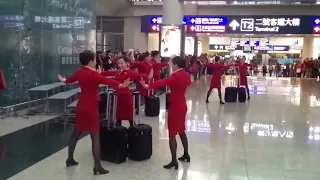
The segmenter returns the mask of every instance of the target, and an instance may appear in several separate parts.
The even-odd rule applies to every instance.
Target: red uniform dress
[[[79,100],[77,104],[76,111],[76,132],[84,132],[88,131],[99,132],[99,117],[98,102],[100,101],[99,90],[99,84],[103,84],[111,86],[116,89],[117,89],[120,83],[116,81],[102,76],[97,72],[86,67],[82,67],[82,68],[78,70],[70,77],[66,81],[66,83],[73,83],[78,81],[81,89]]]
[[[225,66],[219,63],[215,63],[213,64],[212,63],[204,65],[209,68],[213,69],[213,75],[212,75],[210,88],[221,88],[221,82],[222,70],[228,68],[228,66]]]
[[[247,68],[250,67],[256,67],[258,66],[246,63],[239,63],[234,66],[237,66],[239,67],[240,81],[240,85],[245,86],[247,86],[248,85],[247,80]]]
[[[154,71],[154,75],[153,78],[154,76],[154,81],[160,80],[161,67],[162,68],[168,66],[169,63],[167,62],[162,62],[160,63],[158,62],[154,59],[152,59],[152,67]]]
[[[132,121],[133,119],[133,112],[134,108],[133,101],[133,96],[131,91],[128,86],[127,88],[125,88],[117,89],[116,91],[118,95],[117,98],[117,107],[116,116],[117,120],[128,120]],[[141,77],[145,79],[149,78],[148,77],[147,75],[137,73],[131,70],[118,70],[114,71],[105,71],[101,73],[101,75],[106,76],[114,76],[115,80],[120,82],[121,83],[128,79],[133,79],[137,81],[141,81]]]
[[[152,68],[153,63],[151,62],[143,61],[141,62],[135,62],[130,64],[130,69],[134,69],[137,68],[139,73],[142,74],[144,74],[148,76]],[[148,95],[148,91],[144,88],[141,85],[139,81],[136,81],[136,90],[139,91],[142,96],[146,96]]]
[[[169,104],[170,104],[168,112],[168,125],[169,135],[175,135],[181,133],[185,131],[185,121],[187,110],[187,106],[186,102],[185,93],[187,88],[191,83],[190,75],[182,69],[180,69],[172,74],[170,77],[150,83],[149,86],[151,88],[159,88],[165,86],[169,86],[170,90]]]

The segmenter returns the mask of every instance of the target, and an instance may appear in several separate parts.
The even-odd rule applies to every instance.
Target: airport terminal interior
[[[316,0],[244,0],[240,1],[228,0],[115,0],[44,0],[5,0],[0,3],[0,180],[93,180],[97,179],[126,180],[319,180],[320,174],[320,110],[320,2]],[[195,58],[200,68],[195,71],[192,65],[184,70],[190,72],[191,85],[187,89],[185,94],[187,109],[185,124],[185,130],[189,145],[190,162],[179,161],[177,169],[166,169],[162,167],[171,161],[169,142],[168,115],[166,94],[167,88],[159,89],[160,108],[158,116],[147,117],[147,103],[141,104],[134,116],[134,120],[152,127],[152,156],[139,162],[128,158],[122,164],[101,160],[101,166],[111,172],[101,175],[94,175],[93,169],[94,163],[91,140],[89,133],[82,134],[75,149],[74,159],[80,163],[76,166],[66,167],[69,140],[75,128],[75,111],[81,89],[77,83],[66,85],[58,80],[57,74],[68,77],[81,67],[78,55],[86,49],[101,54],[97,60],[103,56],[121,59],[118,55],[131,57],[134,62],[147,51],[159,51],[163,62],[168,62],[173,55],[180,56],[186,59]],[[240,60],[255,67],[246,69],[246,74],[250,99],[243,102],[227,102],[220,104],[217,89],[214,88],[207,104],[206,99],[207,92],[216,73],[205,65],[217,59],[230,68],[222,72],[221,85],[223,102],[227,87],[236,87],[241,77],[234,65]],[[104,95],[108,93],[109,86],[99,85],[99,91],[102,101],[107,101]],[[177,135],[177,157],[181,157],[184,153],[183,145]],[[111,119],[110,113],[106,115],[99,109],[101,124],[106,123],[105,118]],[[164,76],[174,74],[169,70],[173,66],[170,62],[168,67],[162,69]],[[123,121],[122,126],[129,128],[129,121]],[[129,88],[134,88],[138,86],[132,82]]]

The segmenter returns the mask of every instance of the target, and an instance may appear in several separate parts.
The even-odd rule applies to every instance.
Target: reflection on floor
[[[61,149],[67,142],[70,130],[65,131],[61,125],[53,125],[48,132],[45,127],[41,131],[34,128],[21,130],[25,133],[29,133],[29,137],[23,133],[10,137],[3,143],[11,148],[10,144],[18,144],[11,156],[21,154],[15,159],[17,164],[22,164],[31,160],[40,162],[26,169],[9,179],[18,180],[57,179],[61,180],[68,179],[79,180],[96,179],[129,180],[175,180],[179,179],[188,180],[300,180],[318,180],[320,175],[320,153],[319,149],[320,143],[320,112],[318,106],[320,106],[320,82],[311,79],[261,78],[249,78],[251,97],[250,102],[219,105],[216,91],[211,95],[209,104],[205,104],[205,95],[211,80],[205,77],[193,83],[187,93],[188,113],[186,123],[190,145],[191,163],[180,163],[179,170],[166,170],[161,167],[170,160],[166,122],[166,113],[164,109],[164,100],[162,96],[162,107],[160,116],[156,118],[141,117],[143,123],[149,123],[153,128],[153,155],[150,160],[139,162],[129,161],[123,164],[117,165],[103,161],[103,166],[109,169],[111,173],[104,176],[92,176],[92,161],[90,137],[86,137],[79,141],[76,151],[76,160],[80,162],[79,167],[65,168],[64,162],[67,154],[67,147],[41,161],[45,155],[36,155],[36,151],[48,155],[52,152]],[[231,77],[224,77],[225,85],[230,84]],[[178,155],[183,154],[180,141],[178,147]],[[6,163],[5,161],[0,170],[0,176]],[[36,138],[32,143],[27,143],[31,138]]]

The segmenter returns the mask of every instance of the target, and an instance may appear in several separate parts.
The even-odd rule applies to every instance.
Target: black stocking
[[[220,102],[221,103],[223,103],[222,98],[221,88],[217,88],[218,90],[218,94]]]
[[[75,129],[73,133],[71,136],[69,141],[68,154],[68,160],[70,161],[74,161],[74,153],[77,142],[81,134],[81,132],[77,132]]]
[[[248,85],[246,85],[247,94],[248,96],[248,100],[250,100],[250,96],[249,89]]]
[[[170,162],[175,162],[173,163],[177,162],[176,152],[177,150],[177,144],[175,135],[171,136],[169,136],[169,144],[172,157],[172,161]]]
[[[100,162],[100,134],[97,132],[90,132],[90,136],[92,141],[92,151],[94,159],[94,167],[97,168],[102,168]]]
[[[188,140],[185,132],[179,134],[184,150],[184,155],[182,156],[189,156],[188,147]]]
[[[208,104],[209,101],[208,100],[213,88],[210,88],[207,93],[206,103],[207,102]]]

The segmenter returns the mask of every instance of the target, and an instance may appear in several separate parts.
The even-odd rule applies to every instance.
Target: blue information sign
[[[320,17],[313,17],[312,25],[315,26],[320,26]]]
[[[163,17],[161,16],[151,16],[150,19],[150,24],[154,25],[158,25],[163,24]],[[187,18],[188,17],[184,16],[182,21],[184,25],[185,24],[187,23]]]
[[[270,16],[184,16],[182,22],[187,26],[186,28],[188,33],[233,33],[240,34],[238,33],[249,34],[320,34],[320,17],[308,16],[291,16],[281,15],[277,16],[274,15]],[[163,16],[143,16],[141,25],[143,32],[154,32],[149,28],[158,25],[163,24]]]
[[[235,33],[256,34],[312,34],[312,18],[309,16],[229,16],[228,19],[228,28],[227,33]]]
[[[227,18],[225,17],[206,16],[188,16],[187,21],[187,25],[227,25]]]

